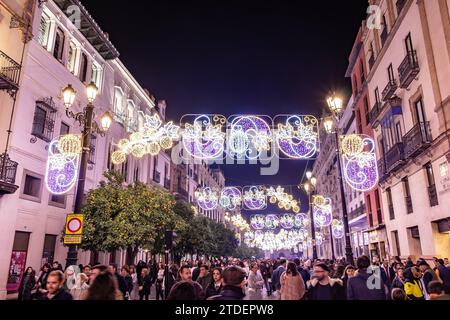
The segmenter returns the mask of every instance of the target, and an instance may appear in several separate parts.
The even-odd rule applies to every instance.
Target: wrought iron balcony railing
[[[382,93],[382,97],[383,101],[389,100],[389,99],[393,98],[394,95],[398,87],[397,82],[396,80],[389,80],[389,81]]]
[[[420,70],[417,57],[417,54],[415,50],[408,52],[406,56],[398,69],[400,84],[400,88],[408,88],[409,86],[416,77],[419,74]]]
[[[9,92],[14,92],[18,90],[19,86],[19,80],[21,67],[20,64],[15,61],[7,55],[2,51],[0,49],[0,90],[6,90]]]
[[[395,170],[400,166],[402,165],[405,159],[404,151],[404,147],[403,143],[397,143],[387,152],[386,153],[385,157],[386,165],[386,169],[388,173],[389,173]]]
[[[404,136],[403,140],[405,148],[405,156],[407,159],[415,156],[420,153],[431,145],[432,141],[431,130],[429,122],[422,122],[417,124]]]
[[[387,174],[386,170],[386,166],[384,158],[378,160],[378,167],[380,182],[383,182],[386,178]]]
[[[0,195],[7,194],[13,194],[19,187],[15,185],[18,162],[12,161],[9,157],[9,155],[4,153],[0,155]]]

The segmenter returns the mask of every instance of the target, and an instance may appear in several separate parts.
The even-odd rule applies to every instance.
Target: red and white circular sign
[[[76,218],[71,218],[73,219],[70,219],[67,225],[68,230],[72,233],[76,233],[81,230],[82,226],[82,223],[80,219]]]

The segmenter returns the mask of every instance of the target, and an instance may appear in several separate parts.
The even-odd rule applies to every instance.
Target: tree
[[[241,244],[235,251],[233,255],[233,257],[240,259],[248,259],[253,257],[258,258],[264,258],[264,252],[261,250],[257,248],[251,248],[244,244]]]
[[[183,219],[174,213],[173,209],[175,202],[173,196],[162,190],[140,183],[124,186],[124,178],[118,172],[108,172],[104,174],[106,181],[101,182],[99,188],[88,192],[86,204],[82,209],[85,215],[84,232],[81,248],[85,250],[109,251],[132,248],[132,260],[140,248],[147,249],[153,251],[157,250],[160,252],[166,230],[174,230],[183,227],[184,223]]]

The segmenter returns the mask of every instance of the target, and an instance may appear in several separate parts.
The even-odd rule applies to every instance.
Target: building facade
[[[127,183],[141,182],[171,191],[173,167],[170,154],[162,151],[158,156],[139,159],[130,157],[121,165],[113,165],[111,155],[118,141],[143,127],[146,115],[158,114],[164,121],[167,105],[164,100],[157,101],[149,92],[140,85],[118,58],[119,54],[109,39],[82,5],[76,0],[39,1],[0,1],[0,67],[0,142],[8,157],[1,157],[0,197],[0,300],[17,290],[24,269],[29,266],[38,271],[44,263],[57,261],[64,264],[68,250],[61,244],[61,235],[67,214],[73,212],[75,189],[65,195],[53,195],[45,187],[45,174],[49,143],[59,136],[70,133],[79,134],[82,129],[79,123],[67,116],[60,91],[70,83],[78,94],[72,112],[81,112],[87,103],[86,85],[92,81],[99,87],[99,93],[95,101],[95,120],[107,110],[114,116],[114,122],[105,137],[93,134],[90,149],[90,156],[85,191],[95,188],[104,179],[103,175],[106,170],[117,170],[123,173]],[[129,257],[124,249],[113,252],[78,252],[80,264],[109,263],[125,264]],[[204,169],[196,168],[210,173],[211,179],[205,173],[204,183],[211,183],[215,186],[225,184],[220,174]],[[80,19],[72,19],[73,4],[77,5]],[[185,180],[185,187],[192,195],[198,185],[189,185]],[[136,260],[148,259],[148,253],[140,250]],[[220,221],[221,214],[217,213],[210,217]]]
[[[363,194],[363,200],[359,192],[356,201],[359,206],[350,206],[350,228],[358,231],[352,234],[352,243],[355,248],[356,255],[366,254],[372,257],[386,257],[388,250],[388,242],[384,220],[383,207],[381,201],[381,191],[379,186]],[[364,21],[358,32],[356,39],[349,58],[349,65],[345,76],[351,79],[353,100],[350,108],[352,109],[355,123],[351,133],[363,134],[374,139],[374,133],[370,123],[370,104],[367,82],[368,61],[366,59],[366,54],[363,39],[367,35],[368,31],[366,21]],[[365,213],[365,219],[362,218]]]
[[[378,147],[377,151],[381,180],[382,200],[391,255],[430,258],[434,256],[445,257],[450,256],[450,238],[449,213],[447,207],[450,200],[449,140],[450,110],[450,15],[449,11],[450,0],[382,0],[369,2],[380,6],[382,14],[382,24],[381,29],[366,30],[363,36],[363,44],[368,68],[367,87],[371,103],[370,114],[370,121]]]

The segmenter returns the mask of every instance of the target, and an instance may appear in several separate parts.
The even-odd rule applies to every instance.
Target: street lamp
[[[337,159],[337,163],[339,175],[338,178],[340,187],[342,206],[343,214],[343,218],[345,233],[345,242],[346,262],[352,265],[354,265],[353,253],[351,245],[350,232],[346,199],[342,169],[341,164],[341,158],[339,142],[340,136],[340,132],[339,123],[341,119],[343,110],[343,100],[339,97],[334,94],[328,98],[327,101],[328,106],[334,117],[334,119],[330,118],[324,120],[324,124],[325,128],[329,134],[333,134],[333,127],[335,127],[334,130],[336,147]]]
[[[90,152],[91,137],[94,132],[104,137],[112,124],[112,117],[109,112],[105,112],[100,119],[100,127],[94,120],[94,106],[93,104],[98,94],[98,88],[92,81],[86,88],[86,92],[88,103],[84,111],[76,113],[70,110],[74,103],[76,96],[76,92],[70,83],[62,92],[63,102],[66,108],[66,117],[75,119],[83,129],[82,144],[82,152],[77,186],[75,199],[74,212],[80,214],[82,209],[88,161],[89,160]],[[77,245],[69,245],[66,262],[66,266],[77,265]]]
[[[313,178],[313,173],[309,171],[305,174],[308,180],[303,186],[304,189],[308,195],[309,203],[310,220],[312,245],[313,255],[313,261],[317,260],[318,257],[316,243],[316,234],[315,230],[314,217],[312,205],[312,197],[316,186],[317,180],[314,176]]]

